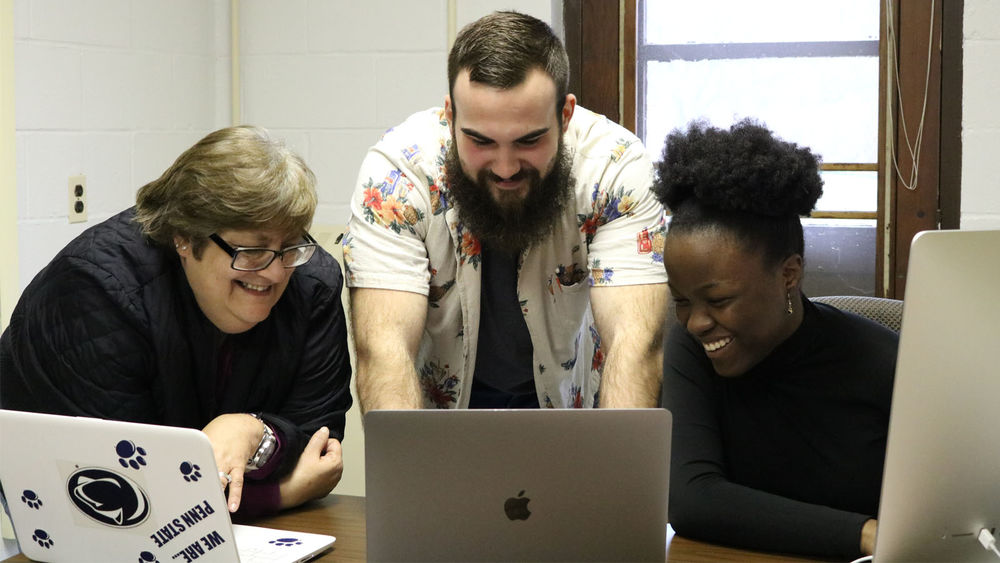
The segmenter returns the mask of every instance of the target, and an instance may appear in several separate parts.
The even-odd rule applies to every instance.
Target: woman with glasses
[[[93,417],[203,429],[213,445],[221,485],[228,488],[229,510],[249,514],[274,512],[327,494],[342,477],[341,441],[350,400],[350,371],[344,314],[340,299],[342,276],[337,263],[307,232],[317,204],[314,175],[302,160],[262,129],[246,126],[216,130],[182,154],[162,176],[139,189],[135,206],[91,228],[67,245],[26,288],[0,341],[0,408]]]

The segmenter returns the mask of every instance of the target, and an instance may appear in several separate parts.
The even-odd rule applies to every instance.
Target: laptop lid
[[[0,483],[21,551],[32,560],[45,561],[231,562],[236,561],[302,561],[332,544],[334,537],[232,525],[217,474],[212,448],[207,436],[198,430],[78,417],[0,410]]]
[[[372,561],[406,560],[521,561],[537,560],[612,561],[665,560],[671,416],[665,409],[539,409],[535,410],[457,410],[371,411],[365,416],[367,553]]]
[[[1000,322],[1000,231],[936,231],[917,234],[911,246],[877,532],[875,561],[997,561],[996,555],[985,550],[975,538],[983,527],[995,531],[1000,525],[1000,444],[997,432],[1000,427],[1000,376],[996,355]]]

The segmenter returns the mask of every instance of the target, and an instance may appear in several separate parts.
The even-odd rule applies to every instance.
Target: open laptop
[[[231,524],[208,436],[198,430],[96,419],[0,410],[0,481],[21,552],[36,561],[116,561],[173,563],[178,562],[302,562],[331,546],[335,537]]]
[[[367,552],[371,561],[523,561],[540,560],[589,561],[665,561],[671,418],[665,409],[539,409],[535,410],[459,410],[371,411],[365,415]]]
[[[1000,231],[934,231],[917,234],[911,246],[876,541],[875,561],[998,561],[996,554],[985,550],[976,538],[983,528],[997,533],[1000,526],[1000,370],[997,352],[1000,341]]]

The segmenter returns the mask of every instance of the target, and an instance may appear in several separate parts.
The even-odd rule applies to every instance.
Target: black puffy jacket
[[[26,287],[0,340],[0,408],[112,419],[201,429],[217,415],[233,412],[260,413],[282,435],[282,462],[273,477],[287,473],[294,465],[312,433],[325,424],[334,438],[343,439],[346,412],[351,405],[349,386],[351,373],[344,314],[340,298],[343,281],[337,261],[320,248],[310,262],[296,269],[284,293],[266,320],[244,333],[225,336],[201,313],[176,255],[153,245],[142,235],[131,208],[91,228],[69,243]],[[216,392],[219,356],[223,343],[232,350],[232,372],[223,392]]]

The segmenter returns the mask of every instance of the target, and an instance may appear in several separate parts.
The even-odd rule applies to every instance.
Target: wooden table
[[[331,495],[323,499],[269,518],[239,522],[275,528],[334,535],[337,539],[332,549],[313,561],[323,562],[364,562],[366,552],[365,497]],[[820,560],[735,549],[697,541],[674,535],[671,529],[668,533],[666,562],[671,563],[711,563],[723,561],[758,562],[815,562]]]
[[[329,534],[338,538],[331,549],[312,561],[321,562],[365,562],[366,549],[365,497],[331,495],[325,498],[271,517],[255,519],[235,519],[236,523],[248,524],[296,531]],[[678,536],[668,530],[666,562],[671,563],[710,563],[726,561],[736,561],[752,563],[767,562],[806,562],[819,560],[790,556],[735,549],[697,541]],[[10,562],[30,561],[21,554],[6,560]]]

